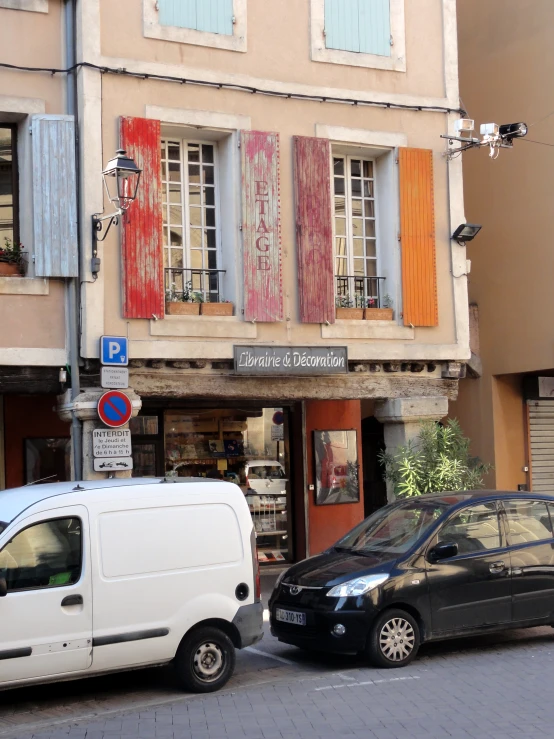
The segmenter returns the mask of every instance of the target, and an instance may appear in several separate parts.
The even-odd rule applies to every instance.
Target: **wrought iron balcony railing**
[[[335,275],[335,297],[337,307],[378,308],[382,307],[384,283],[385,277],[370,277],[354,275]]]
[[[184,300],[185,302],[192,301],[200,297],[202,302],[221,302],[221,276],[225,274],[225,270],[210,269],[206,270],[190,268],[165,268],[165,287],[166,295],[171,299]]]

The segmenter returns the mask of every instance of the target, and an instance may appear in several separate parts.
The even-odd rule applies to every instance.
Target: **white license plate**
[[[285,610],[277,607],[276,612],[276,620],[287,623],[298,625],[306,625],[306,614],[300,612]]]

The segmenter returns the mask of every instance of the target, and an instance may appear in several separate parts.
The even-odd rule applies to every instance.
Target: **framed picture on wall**
[[[315,475],[316,482],[315,499],[316,505],[325,505],[360,502],[360,495],[358,472],[358,461],[357,438],[356,430],[315,430],[314,435]]]

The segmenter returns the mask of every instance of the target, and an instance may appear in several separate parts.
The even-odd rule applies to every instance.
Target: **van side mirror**
[[[5,578],[0,578],[0,597],[4,597],[7,595],[8,591],[7,583]]]
[[[431,549],[428,554],[429,561],[434,562],[453,557],[458,554],[458,547],[457,543],[445,541],[439,543],[432,548]]]

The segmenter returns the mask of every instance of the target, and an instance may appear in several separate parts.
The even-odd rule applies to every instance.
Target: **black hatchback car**
[[[279,577],[269,603],[272,634],[281,641],[299,647],[351,654],[364,653],[373,664],[383,667],[402,667],[414,658],[422,642],[505,629],[554,624],[554,496],[517,492],[482,491],[436,494],[407,499],[385,506],[362,522],[327,551],[292,566]]]

